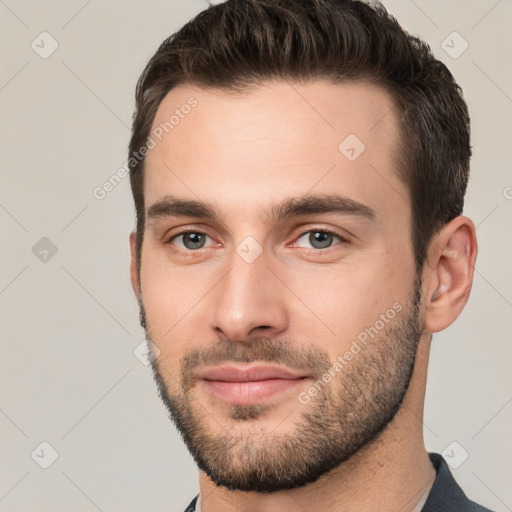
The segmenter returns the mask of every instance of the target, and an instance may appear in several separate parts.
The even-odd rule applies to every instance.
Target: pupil
[[[329,247],[332,242],[332,235],[328,233],[322,232],[315,232],[310,234],[310,240],[311,245],[315,248],[322,248]]]
[[[184,237],[184,238],[183,242],[186,247],[190,249],[194,249],[201,248],[204,244],[204,237],[202,234],[196,233],[187,233]]]

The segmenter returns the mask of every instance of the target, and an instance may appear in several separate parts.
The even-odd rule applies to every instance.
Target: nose
[[[214,310],[212,326],[217,336],[224,337],[234,341],[246,342],[255,337],[270,337],[278,335],[287,329],[289,321],[289,314],[286,307],[286,301],[284,285],[269,265],[264,252],[254,261],[248,262],[234,252],[230,262],[230,270],[223,278],[216,287],[213,296]]]

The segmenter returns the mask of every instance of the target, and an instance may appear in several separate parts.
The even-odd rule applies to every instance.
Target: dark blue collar
[[[492,512],[487,509],[469,500],[461,488],[454,479],[446,462],[440,454],[430,452],[429,456],[432,463],[436,470],[437,475],[422,512]]]

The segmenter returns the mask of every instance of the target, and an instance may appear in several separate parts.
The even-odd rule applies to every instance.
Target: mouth
[[[306,380],[311,377],[287,368],[277,366],[248,364],[242,365],[226,364],[220,366],[208,368],[198,374],[198,380],[214,398],[233,404],[244,405],[254,405],[263,403],[280,395],[289,395]]]

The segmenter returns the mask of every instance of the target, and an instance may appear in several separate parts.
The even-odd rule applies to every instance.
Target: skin
[[[297,347],[319,348],[332,361],[348,350],[353,339],[395,303],[406,304],[412,293],[415,269],[410,231],[411,213],[408,191],[395,172],[394,156],[400,135],[390,96],[377,86],[362,83],[334,84],[321,80],[305,83],[269,82],[242,95],[183,84],[170,91],[159,107],[153,127],[165,121],[193,95],[199,104],[147,155],[144,190],[146,210],[167,195],[207,202],[219,213],[215,220],[184,216],[160,218],[146,224],[139,272],[134,232],[130,235],[132,284],[137,298],[144,306],[151,339],[159,349],[158,363],[170,391],[178,392],[181,362],[190,349],[212,347],[221,337],[247,344],[259,337],[293,340]],[[302,507],[310,512],[324,510],[365,511],[411,511],[436,476],[424,445],[422,421],[431,334],[449,326],[462,311],[470,292],[477,249],[474,224],[462,215],[444,226],[431,242],[422,277],[421,333],[413,375],[403,404],[389,426],[377,439],[315,482],[302,487],[267,494],[233,491],[217,486],[201,471],[199,478],[203,512],[293,510]],[[234,421],[226,404],[212,398],[204,388],[196,385],[193,397],[204,411],[203,420],[213,434],[227,430],[235,435],[246,434],[263,446],[267,435],[291,432],[304,407],[297,395],[312,385],[304,380],[304,385],[270,399],[269,413],[253,422]],[[309,193],[339,194],[370,207],[375,213],[374,221],[354,214],[327,213],[303,215],[275,221],[262,215],[271,204]],[[207,246],[195,252],[184,248],[182,239],[164,243],[184,228],[209,234]],[[304,233],[323,229],[334,230],[349,241],[336,240],[328,249],[313,249]],[[349,134],[356,134],[367,148],[355,161],[349,161],[337,148]],[[250,235],[263,251],[251,264],[244,260],[235,250]]]

